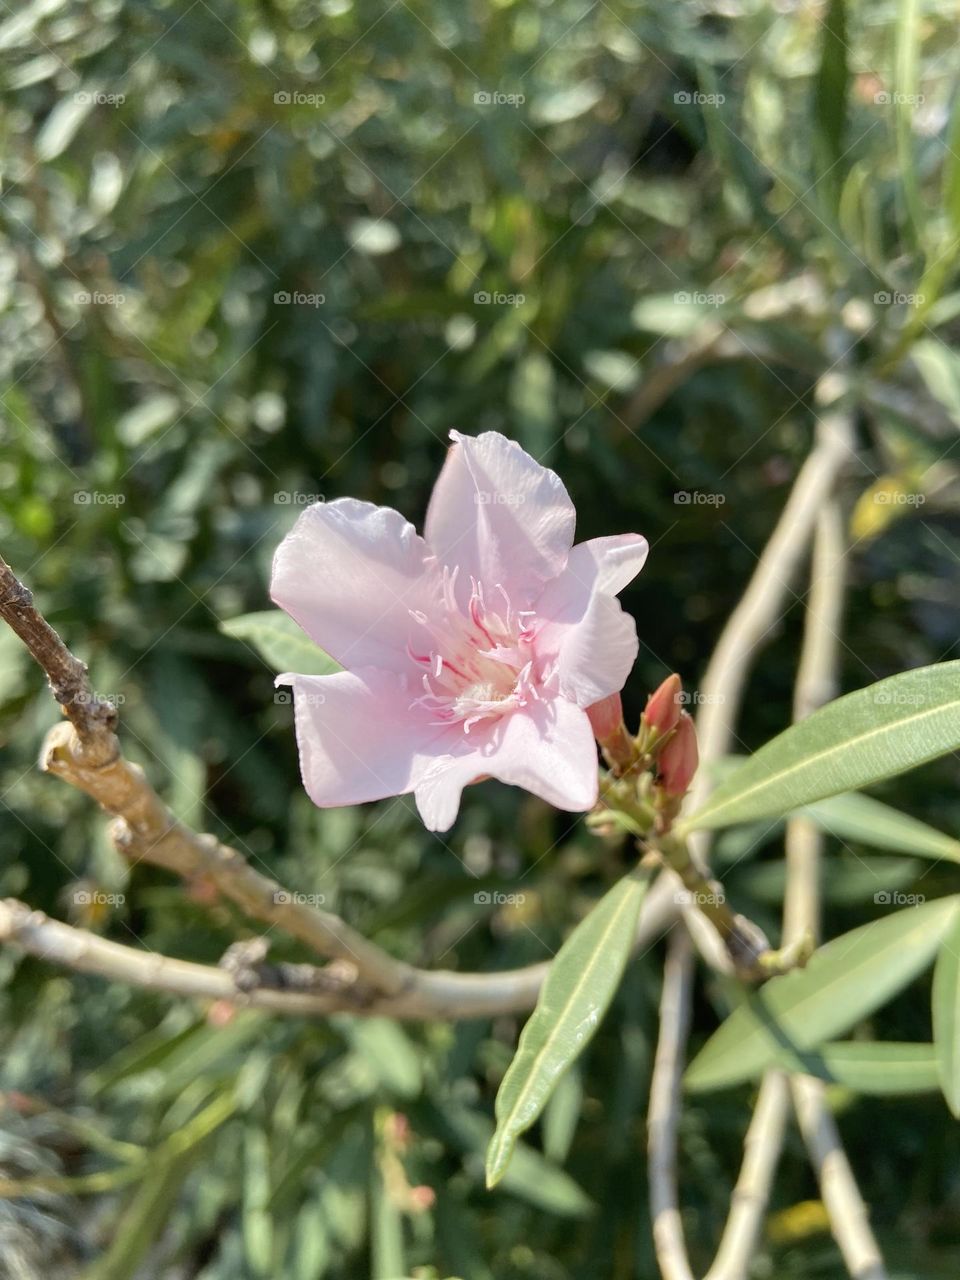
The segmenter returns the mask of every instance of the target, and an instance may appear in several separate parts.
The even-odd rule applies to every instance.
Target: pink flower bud
[[[432,1208],[436,1200],[435,1191],[429,1185],[421,1184],[410,1188],[408,1200],[410,1211],[414,1213],[421,1213]]]
[[[619,693],[614,693],[587,708],[587,715],[607,762],[616,773],[628,768],[634,760],[634,743],[624,724],[622,704]]]
[[[623,712],[620,693],[614,693],[587,708],[587,714],[597,740],[602,743],[615,736],[623,722]]]
[[[698,767],[699,759],[695,729],[692,719],[686,712],[682,712],[673,735],[665,745],[658,759],[659,776],[663,792],[668,795],[681,796],[686,793]]]
[[[671,732],[677,725],[681,716],[681,702],[682,684],[680,676],[675,673],[667,677],[649,697],[643,716],[644,723],[649,727],[656,730],[658,737],[662,737]]]

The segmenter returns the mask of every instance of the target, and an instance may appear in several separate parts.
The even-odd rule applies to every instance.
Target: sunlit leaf
[[[960,840],[942,832],[915,818],[868,796],[856,793],[850,793],[824,799],[800,809],[798,813],[811,819],[825,831],[842,839],[855,841],[873,847],[935,860],[944,859],[960,863]]]
[[[711,1037],[689,1067],[685,1080],[690,1089],[701,1091],[727,1086],[755,1077],[767,1067],[783,1061],[785,1053],[800,1054],[846,1031],[906,986],[931,962],[944,936],[955,920],[960,899],[953,897],[902,910],[837,937],[815,953],[806,968],[774,978],[757,991],[750,993]]]
[[[590,1041],[618,986],[630,952],[647,880],[634,872],[618,882],[576,928],[554,958],[535,1010],[522,1032],[516,1054],[500,1086],[496,1103],[497,1127],[487,1155],[487,1180],[490,1187],[500,1181],[509,1163],[518,1136],[531,1126],[543,1110],[559,1079]]]
[[[681,824],[685,830],[723,826],[782,814],[845,791],[858,789],[960,748],[960,660],[907,671],[833,701],[767,743],[715,789],[703,807]]]
[[[934,1039],[939,1080],[944,1096],[953,1114],[960,1119],[960,913],[943,938],[935,967],[932,996],[932,1012]]]

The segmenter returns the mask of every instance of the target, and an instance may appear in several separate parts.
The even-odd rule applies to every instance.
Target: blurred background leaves
[[[257,652],[219,623],[265,607],[271,553],[305,502],[345,494],[394,505],[419,522],[451,428],[504,430],[563,476],[578,507],[580,537],[637,529],[652,541],[650,563],[625,598],[643,639],[628,710],[672,668],[692,687],[752,568],[817,427],[812,389],[841,352],[857,392],[858,455],[845,480],[852,548],[843,684],[853,689],[904,667],[955,655],[960,619],[957,429],[960,418],[960,121],[955,14],[928,2],[808,5],[720,0],[449,4],[442,0],[194,0],[31,0],[1,14],[3,183],[0,199],[0,547],[121,711],[125,745],[185,820],[218,833],[299,891],[315,893],[398,954],[422,964],[481,969],[543,960],[625,864],[568,818],[495,783],[474,788],[449,839],[426,835],[406,801],[321,814],[300,793],[290,710]],[[656,956],[631,967],[612,1014],[493,1198],[481,1189],[493,1096],[514,1048],[518,1020],[450,1026],[285,1023],[128,992],[3,954],[2,1179],[47,1183],[0,1205],[2,1264],[13,1277],[283,1277],[624,1278],[654,1275],[640,1150],[658,984]],[[56,711],[14,638],[0,633],[1,891],[130,943],[213,963],[247,926],[147,869],[123,867],[87,801],[34,771],[35,752]],[[837,1091],[834,1098],[894,1271],[927,1278],[958,1274],[956,1135],[936,1097],[881,1103]],[[721,1223],[746,1117],[747,1089],[688,1107],[683,1120],[683,1189],[698,1264]],[[803,1160],[788,1158],[756,1275],[840,1276]],[[826,885],[831,932],[870,919],[876,889],[957,890],[952,870],[873,857],[867,888],[851,891],[865,846],[847,842]],[[798,587],[744,708],[744,749],[786,724],[803,589]],[[730,895],[774,932],[780,865],[775,836],[738,831],[719,842]],[[955,760],[892,784],[883,797],[955,835],[960,821]],[[924,1007],[907,994],[875,1019],[884,1039],[928,1039]],[[497,907],[497,887],[524,899]]]

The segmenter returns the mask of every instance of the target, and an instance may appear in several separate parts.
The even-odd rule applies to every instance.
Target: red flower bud
[[[674,734],[665,745],[658,759],[658,768],[661,786],[666,795],[681,796],[686,793],[698,767],[699,757],[695,730],[693,720],[686,712],[682,712]]]
[[[681,702],[682,684],[680,676],[675,673],[667,677],[649,697],[643,716],[644,724],[655,730],[660,738],[674,730],[680,720],[682,707]]]

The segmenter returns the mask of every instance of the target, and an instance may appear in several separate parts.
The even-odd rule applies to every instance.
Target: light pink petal
[[[528,790],[558,808],[569,811],[586,811],[596,803],[598,788],[598,763],[595,739],[586,713],[561,697],[546,703],[535,703],[503,720],[497,746],[490,759],[488,772],[502,781]]]
[[[587,811],[595,805],[598,789],[598,760],[593,732],[586,713],[561,697],[547,703],[537,703],[506,716],[488,729],[478,725],[468,738],[473,742],[472,754],[440,756],[425,769],[415,788],[416,801],[425,825],[432,830],[447,830],[456,818],[464,785],[487,775],[525,789],[564,811]]]
[[[296,728],[304,786],[314,803],[321,807],[349,805],[410,792],[423,765],[424,754],[429,760],[435,740],[446,731],[429,724],[429,718],[409,711],[413,695],[400,675],[367,667],[354,673],[342,672],[327,676],[281,675],[276,683],[293,685]]]
[[[468,591],[471,575],[490,590],[499,583],[508,591],[514,608],[526,608],[549,580],[563,571],[574,538],[575,509],[559,477],[530,456],[515,442],[493,431],[472,438],[452,431],[453,444],[433,491],[426,518],[425,537],[430,548],[444,564],[462,566],[458,589]]]
[[[534,606],[539,623],[535,648],[543,665],[557,659],[561,694],[583,708],[623,688],[639,650],[634,620],[621,609],[613,594],[625,587],[642,568],[648,549],[646,540],[639,535],[629,534],[591,540],[573,548],[564,572],[548,584]]]
[[[546,586],[536,603],[537,616],[546,621],[569,624],[578,621],[584,616],[595,590],[615,596],[635,578],[644,565],[648,552],[648,542],[639,534],[625,534],[593,539],[579,544],[572,549],[563,572]]]
[[[447,831],[457,819],[463,787],[491,773],[478,747],[489,737],[478,727],[466,738],[462,733],[459,752],[440,754],[424,765],[415,786],[415,801],[424,824],[430,831]]]
[[[313,640],[344,666],[353,669],[370,665],[396,671],[410,670],[406,647],[413,626],[409,611],[422,606],[428,592],[428,575],[423,563],[428,549],[412,525],[394,510],[351,499],[339,499],[333,502],[315,504],[304,511],[275,554],[271,587],[271,598],[291,615]]]
[[[625,613],[614,597],[598,591],[594,594],[583,618],[576,624],[565,628],[556,653],[559,663],[559,687],[562,695],[584,708],[622,689],[636,660],[639,646],[635,622],[631,616]]]

